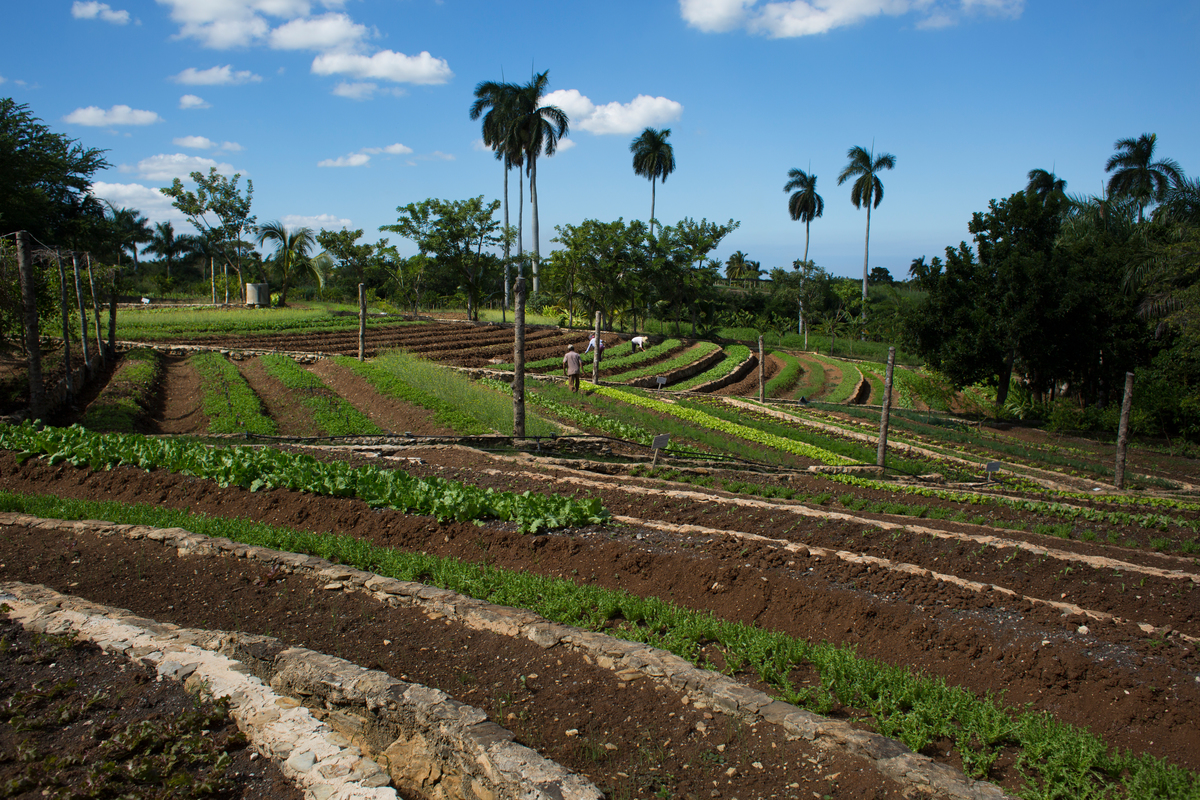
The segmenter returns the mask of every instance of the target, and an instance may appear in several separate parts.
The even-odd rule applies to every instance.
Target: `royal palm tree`
[[[1142,223],[1145,206],[1152,202],[1161,202],[1172,184],[1182,180],[1182,171],[1178,163],[1170,159],[1152,162],[1156,145],[1156,134],[1143,134],[1136,139],[1130,138],[1120,139],[1113,145],[1117,152],[1106,163],[1106,172],[1112,172],[1107,187],[1108,194],[1115,197],[1126,196],[1134,198],[1138,203],[1138,223]]]
[[[726,262],[726,277],[730,282],[741,281],[744,288],[748,286],[749,280],[758,278],[760,262],[750,260],[745,253],[739,250],[733,253]]]
[[[894,169],[896,157],[888,152],[875,157],[873,152],[859,146],[854,146],[847,151],[848,163],[838,178],[838,186],[846,181],[857,176],[852,186],[851,199],[856,209],[865,205],[867,210],[862,291],[862,298],[865,309],[867,294],[870,219],[872,207],[878,207],[883,197],[883,186],[877,174],[885,169]]]
[[[287,294],[291,277],[297,267],[306,266],[309,260],[309,252],[315,243],[315,234],[310,227],[301,227],[289,232],[280,221],[271,221],[258,228],[257,243],[261,245],[268,240],[276,241],[277,245],[274,261],[282,276],[282,282],[279,306],[286,306]]]
[[[1044,204],[1050,196],[1064,196],[1067,183],[1064,179],[1059,178],[1054,172],[1038,168],[1029,171],[1026,193],[1032,197],[1036,198]]]
[[[521,87],[511,83],[486,81],[478,84],[475,90],[475,101],[470,108],[470,118],[475,121],[482,116],[482,137],[485,144],[493,150],[496,158],[502,162],[504,169],[503,211],[505,229],[509,229],[508,176],[510,169],[522,167],[525,158],[515,123],[517,104]],[[504,244],[505,262],[504,302],[506,307],[510,305],[510,288],[509,271],[511,260],[511,243],[506,239]],[[521,209],[519,211],[518,240],[518,256],[522,255],[521,226]],[[521,207],[523,205],[523,184],[519,182]]]
[[[176,236],[171,221],[155,223],[153,234],[151,240],[143,250],[164,260],[166,271],[166,277],[170,281],[172,266],[176,261],[195,252],[197,247],[197,237],[186,234]]]
[[[153,237],[147,218],[136,209],[125,207],[118,207],[108,204],[109,212],[106,216],[112,243],[117,247],[118,257],[126,251],[131,252],[135,273],[138,269],[138,246],[150,242]]]
[[[803,261],[808,262],[809,236],[809,227],[812,220],[822,216],[824,206],[823,199],[815,190],[817,175],[807,173],[799,169],[790,169],[788,173],[789,180],[784,188],[785,192],[792,191],[788,204],[788,209],[792,220],[805,222],[806,229],[806,240]]]
[[[630,144],[630,150],[633,155],[633,167],[635,174],[647,178],[652,183],[652,201],[649,225],[653,236],[655,213],[655,180],[660,179],[665,183],[667,176],[675,170],[675,162],[672,145],[666,141],[671,133],[670,129],[657,130],[648,127]]]
[[[569,133],[569,119],[567,114],[557,106],[541,104],[549,84],[547,71],[534,75],[528,83],[520,87],[516,98],[513,119],[514,133],[518,138],[523,152],[526,172],[529,178],[532,220],[533,269],[533,294],[539,291],[538,271],[540,260],[538,200],[536,184],[536,161],[541,155],[552,156],[556,151],[559,140]]]

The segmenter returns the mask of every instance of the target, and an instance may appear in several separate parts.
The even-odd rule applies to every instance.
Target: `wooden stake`
[[[525,438],[525,320],[526,286],[524,276],[518,276],[514,285],[515,304],[514,313],[514,373],[512,389],[513,403],[513,438]]]
[[[23,324],[28,364],[30,411],[32,419],[41,420],[46,410],[40,350],[40,335],[38,324],[36,286],[29,246],[29,234],[24,231],[18,231],[16,235],[19,281],[23,310]]]
[[[877,451],[877,466],[883,468],[885,463],[889,418],[895,354],[895,347],[889,347],[887,364],[885,376],[884,394],[882,404],[879,440]]]
[[[1115,470],[1115,479],[1114,484],[1116,488],[1123,489],[1125,485],[1125,470],[1128,440],[1128,429],[1132,400],[1134,376],[1133,372],[1126,372],[1126,378],[1125,389],[1118,431]]]

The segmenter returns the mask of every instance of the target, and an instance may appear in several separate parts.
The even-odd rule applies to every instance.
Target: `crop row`
[[[215,352],[194,353],[188,359],[200,375],[201,381],[202,408],[208,420],[208,432],[216,434],[247,433],[262,435],[274,435],[278,432],[274,421],[264,415],[260,400],[237,369],[225,356]]]
[[[710,382],[726,377],[739,367],[750,355],[750,347],[740,344],[734,344],[724,348],[724,358],[710,369],[687,380],[671,386],[671,390],[686,391]]]
[[[342,461],[319,461],[305,454],[289,453],[270,448],[209,446],[190,441],[157,439],[133,434],[100,434],[78,427],[37,429],[28,421],[20,426],[0,425],[0,448],[17,451],[19,462],[34,456],[44,456],[53,464],[64,462],[97,470],[126,464],[148,470],[160,469],[214,481],[223,486],[233,485],[253,491],[281,488],[327,496],[356,497],[373,506],[436,516],[440,520],[467,521],[490,518],[515,522],[522,532],[535,532],[541,529],[596,524],[605,521],[609,515],[596,498],[580,500],[554,495],[494,491],[436,477],[418,478],[400,470],[384,470],[371,465],[356,468]]]
[[[153,393],[161,373],[161,359],[155,351],[146,349],[135,349],[124,354],[120,365],[113,377],[105,386],[98,397],[91,403],[81,422],[86,427],[111,431],[132,432],[152,401]]]
[[[269,375],[278,380],[298,398],[312,416],[314,423],[325,433],[332,436],[369,435],[382,433],[381,429],[364,414],[341,397],[331,392],[320,379],[300,366],[290,357],[277,354],[263,355],[260,360]]]

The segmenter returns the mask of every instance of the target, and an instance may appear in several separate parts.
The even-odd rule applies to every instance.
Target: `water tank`
[[[256,307],[262,307],[270,305],[269,283],[246,283],[246,302],[247,306]]]

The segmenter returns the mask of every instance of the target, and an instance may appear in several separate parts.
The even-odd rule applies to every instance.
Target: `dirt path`
[[[270,375],[258,357],[233,362],[241,375],[245,378],[262,404],[267,415],[275,422],[279,435],[284,436],[311,437],[325,434],[314,422],[309,412],[293,397],[291,392],[279,381]]]
[[[757,398],[759,390],[759,375],[758,370],[754,368],[748,376],[739,382],[718,390],[713,394],[732,396],[752,396]],[[764,372],[764,382],[769,381],[784,367],[783,361],[773,354],[768,354],[765,359]]]

